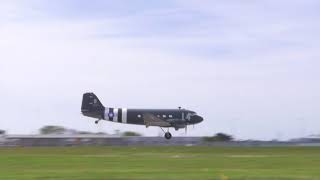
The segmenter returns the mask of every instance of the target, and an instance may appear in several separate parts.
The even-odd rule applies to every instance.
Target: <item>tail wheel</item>
[[[95,121],[95,124],[98,124],[101,119],[99,119]]]
[[[169,140],[169,138],[170,140],[172,136],[170,132],[166,132],[165,134],[165,138]]]

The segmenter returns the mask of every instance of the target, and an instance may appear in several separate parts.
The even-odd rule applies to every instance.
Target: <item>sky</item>
[[[112,133],[116,130],[127,131],[136,131],[149,136],[156,136],[162,134],[160,128],[104,122],[94,125],[94,119],[82,116],[80,112],[82,94],[86,92],[94,92],[106,107],[151,108],[176,108],[180,106],[195,111],[206,119],[202,123],[188,129],[188,136],[210,136],[219,132],[229,133],[238,139],[288,139],[316,134],[320,134],[320,60],[320,14],[319,10],[320,2],[316,0],[228,0],[161,0],[122,0],[116,1],[98,0],[3,0],[0,3],[0,128],[12,134],[35,134],[43,125],[57,125],[85,131]],[[185,136],[184,130],[172,131],[173,136]]]

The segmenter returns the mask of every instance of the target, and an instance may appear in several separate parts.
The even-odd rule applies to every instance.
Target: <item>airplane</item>
[[[193,111],[187,110],[180,107],[177,109],[138,109],[116,108],[104,107],[98,98],[94,93],[84,93],[83,96],[81,110],[82,114],[85,116],[98,119],[95,122],[97,125],[99,121],[103,120],[121,123],[140,125],[143,125],[147,127],[152,126],[156,126],[160,127],[163,132],[166,139],[171,139],[172,135],[169,131],[169,127],[173,127],[176,131],[182,128],[185,128],[187,132],[187,126],[196,124],[202,122],[203,118]],[[164,131],[163,128],[168,128],[167,132]]]

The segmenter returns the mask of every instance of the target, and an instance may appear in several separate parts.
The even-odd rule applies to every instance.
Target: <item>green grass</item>
[[[298,147],[254,148],[188,147],[74,147],[70,148],[4,148],[0,149],[0,179],[111,179],[133,179],[137,180],[150,179],[189,179],[193,180],[216,179],[238,179],[259,180],[282,179],[280,180],[293,179],[320,179],[320,148],[310,147]]]

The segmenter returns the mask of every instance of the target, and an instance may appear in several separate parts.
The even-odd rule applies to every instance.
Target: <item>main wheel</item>
[[[170,132],[166,132],[165,135],[166,140],[167,139],[171,139],[172,136]]]

